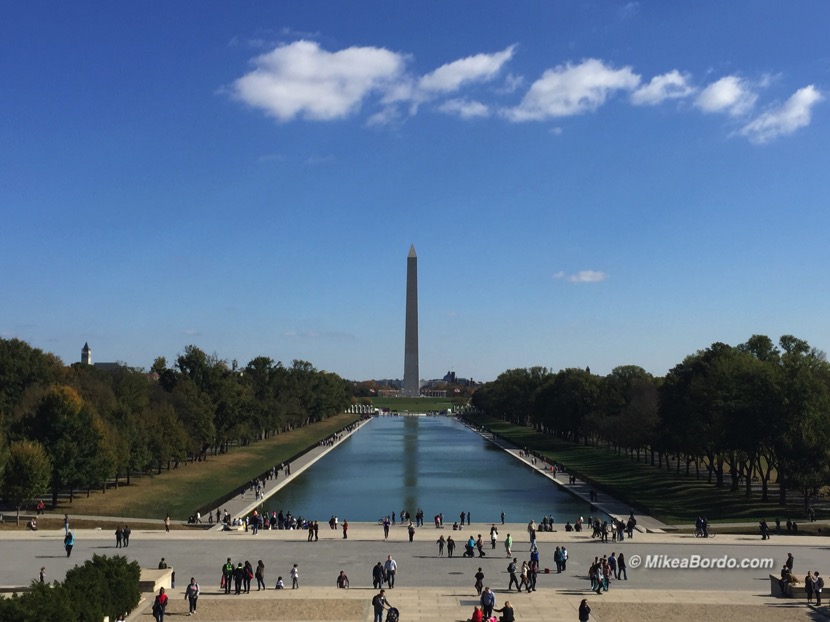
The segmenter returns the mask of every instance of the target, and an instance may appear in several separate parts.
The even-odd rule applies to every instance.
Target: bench
[[[160,569],[150,569],[142,568],[140,576],[139,586],[140,592],[150,592],[155,593],[162,587],[169,591],[172,587],[172,580],[174,572],[174,568]]]
[[[772,597],[786,597],[790,598],[799,597],[806,597],[806,591],[804,583],[802,582],[789,583],[786,587],[786,593],[782,592],[780,585],[780,576],[769,574],[771,594]]]

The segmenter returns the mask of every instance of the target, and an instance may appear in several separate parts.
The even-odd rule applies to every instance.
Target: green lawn
[[[391,397],[387,398],[372,398],[372,405],[377,408],[388,408],[392,411],[402,412],[421,413],[447,410],[455,404],[452,398],[433,398],[429,397],[409,398],[402,397],[400,398]]]
[[[155,477],[133,478],[131,485],[108,490],[105,494],[94,490],[88,498],[82,493],[71,503],[65,502],[54,511],[83,515],[118,516],[162,519],[168,511],[174,520],[185,520],[200,507],[211,503],[274,466],[281,463],[360,418],[359,415],[341,414],[312,425],[301,428],[243,447],[234,447],[227,454],[209,457],[206,461],[180,465],[177,469],[166,471]]]
[[[569,470],[594,482],[597,489],[606,493],[669,524],[691,524],[698,515],[707,516],[710,521],[756,521],[765,516],[771,525],[778,516],[785,522],[788,517],[802,523],[805,517],[799,502],[785,509],[777,506],[777,488],[772,487],[770,491],[772,502],[762,503],[759,497],[746,499],[742,491],[733,494],[727,487],[719,489],[706,482],[705,476],[699,480],[652,466],[610,453],[604,448],[595,448],[567,442],[538,433],[528,427],[512,425],[502,420],[481,416],[469,419],[500,434],[518,446],[538,451],[548,458],[564,464]]]

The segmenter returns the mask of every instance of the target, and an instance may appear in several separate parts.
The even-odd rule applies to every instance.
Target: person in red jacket
[[[168,604],[168,597],[165,593],[165,589],[162,587],[156,597],[153,605],[152,612],[156,622],[163,622],[167,604]]]

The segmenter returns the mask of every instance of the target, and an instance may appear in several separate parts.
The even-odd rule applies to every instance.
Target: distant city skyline
[[[516,6],[493,0],[465,3],[324,2],[231,4],[187,0],[144,7],[118,3],[9,3],[4,9],[0,72],[0,238],[0,337],[19,338],[72,364],[87,341],[99,361],[121,361],[147,370],[158,355],[172,363],[188,344],[242,365],[261,354],[289,365],[296,358],[353,380],[400,377],[405,295],[400,255],[413,243],[419,254],[420,378],[441,378],[448,369],[483,382],[516,367],[586,368],[603,375],[618,365],[635,364],[658,376],[712,342],[741,343],[754,334],[793,334],[830,351],[829,245],[830,65],[826,34],[830,5],[816,0],[785,4],[771,0],[680,3],[645,0],[622,3],[565,0]]]

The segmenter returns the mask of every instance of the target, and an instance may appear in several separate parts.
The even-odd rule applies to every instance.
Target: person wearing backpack
[[[165,593],[165,588],[162,587],[155,599],[152,609],[152,613],[156,621],[157,622],[163,622],[167,604],[168,604],[168,597]]]

